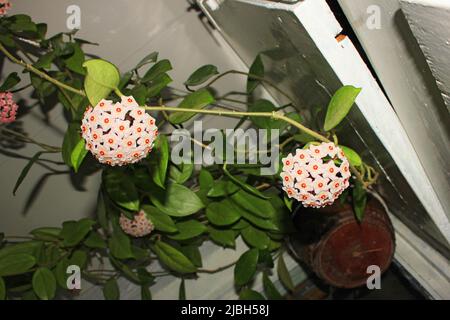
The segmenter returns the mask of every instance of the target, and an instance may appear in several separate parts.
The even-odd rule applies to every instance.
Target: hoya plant
[[[86,281],[102,286],[105,299],[120,299],[120,292],[117,280],[122,277],[140,286],[142,299],[151,299],[151,289],[160,277],[174,276],[180,280],[179,299],[190,298],[185,289],[184,279],[195,279],[199,274],[219,272],[234,267],[234,284],[241,299],[282,299],[271,279],[275,272],[288,292],[294,285],[285,264],[286,240],[294,230],[289,216],[295,206],[319,208],[338,202],[353,204],[356,219],[363,219],[367,190],[376,180],[377,174],[354,150],[339,144],[336,129],[349,112],[361,89],[346,85],[337,91],[319,115],[307,120],[298,113],[293,99],[275,84],[265,78],[263,53],[258,56],[248,72],[233,70],[223,71],[212,65],[201,66],[184,82],[185,88],[172,88],[171,63],[154,52],[149,53],[130,70],[121,70],[104,59],[88,59],[84,49],[96,44],[76,37],[76,32],[60,33],[47,37],[45,23],[35,23],[27,14],[0,17],[0,50],[6,59],[22,68],[22,73],[3,74],[0,89],[0,138],[3,144],[19,148],[26,144],[36,144],[40,149],[25,166],[12,189],[16,194],[37,161],[52,171],[56,170],[46,156],[57,153],[75,175],[84,167],[90,172],[101,172],[102,182],[99,190],[96,216],[65,222],[60,226],[42,226],[21,237],[9,235],[7,230],[0,234],[0,299],[50,299],[76,293],[80,287],[77,273]],[[235,130],[245,125],[266,131],[265,139],[273,142],[269,150],[243,150],[227,145],[217,149],[217,143],[199,141],[192,135],[187,136],[188,144],[209,152],[216,147],[211,163],[197,162],[194,153],[183,151],[181,162],[173,156],[174,135],[202,115],[239,118]],[[28,109],[38,107],[45,113],[54,108],[64,108],[68,128],[60,146],[53,146],[29,136],[19,122]],[[203,265],[199,247],[208,240],[220,247],[234,248],[238,237],[249,247],[237,260],[213,270]],[[222,77],[245,77],[248,85],[234,98],[232,93],[218,96],[216,87]],[[279,106],[267,100],[259,99],[256,88],[262,85],[278,91],[290,100],[289,104]],[[247,160],[260,151],[276,157],[272,172],[264,172],[262,163],[230,161],[228,155]],[[14,102],[17,92],[32,87],[32,105]],[[264,292],[253,291],[254,277],[261,272]],[[246,112],[234,108],[236,104],[247,106]],[[221,136],[227,137],[226,130],[216,130]],[[158,261],[164,268],[155,270]]]

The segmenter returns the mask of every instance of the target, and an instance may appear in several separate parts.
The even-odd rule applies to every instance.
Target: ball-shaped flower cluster
[[[283,165],[281,176],[283,183],[283,189],[287,194],[289,198],[293,198],[299,201],[306,207],[318,208],[332,204],[342,193],[349,185],[349,179],[351,175],[349,163],[343,151],[332,142],[318,145],[311,144],[308,149],[297,149],[295,155],[291,154],[282,159]]]
[[[86,148],[97,158],[99,162],[113,166],[118,165],[120,166],[136,162],[146,157],[151,150],[158,133],[155,119],[145,112],[136,102],[132,96],[128,97],[122,96],[122,101],[114,104],[111,100],[101,100],[94,108],[88,107],[84,115],[81,128],[82,136],[86,142]]]
[[[16,120],[17,110],[18,110],[18,106],[13,100],[12,93],[8,92],[0,92],[0,123],[10,123]]]
[[[2,16],[6,14],[7,12],[11,7],[11,2],[10,4],[9,0],[0,0],[0,16]]]
[[[140,211],[139,213],[135,215],[133,220],[129,219],[122,213],[119,219],[119,223],[123,231],[128,234],[134,237],[143,237],[150,234],[154,230],[154,226],[152,222],[146,216],[144,211]]]

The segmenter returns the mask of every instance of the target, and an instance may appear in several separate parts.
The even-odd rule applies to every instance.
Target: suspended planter
[[[291,247],[297,257],[321,279],[328,284],[340,288],[354,288],[366,285],[368,279],[373,273],[373,269],[378,267],[381,273],[388,269],[392,261],[395,249],[395,237],[393,227],[387,213],[379,202],[374,199],[370,199],[365,209],[364,218],[360,223],[354,216],[354,212],[351,206],[347,204],[343,205],[336,203],[332,206],[323,208],[319,210],[312,210],[299,205],[295,210],[293,220],[298,232],[290,237]]]

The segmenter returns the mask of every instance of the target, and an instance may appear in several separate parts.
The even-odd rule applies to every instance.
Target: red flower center
[[[127,143],[128,146],[131,146],[132,144],[131,140],[130,142],[129,140]]]
[[[320,188],[324,187],[323,186],[323,183],[319,183],[318,186]]]
[[[314,170],[318,170],[318,165],[314,165],[313,168]]]
[[[127,101],[131,103],[132,102],[134,101],[130,98],[129,97]]]
[[[285,181],[289,181],[289,179],[286,175],[285,180]]]

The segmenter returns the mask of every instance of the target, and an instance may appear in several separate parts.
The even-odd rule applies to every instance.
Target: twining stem
[[[82,96],[86,96],[86,94],[81,90],[74,88],[59,81],[53,78],[47,74],[41,71],[29,64],[17,58],[13,55],[0,43],[0,51],[4,53],[6,57],[15,63],[22,66],[27,70],[52,83],[57,86],[69,91],[73,92]]]
[[[312,130],[292,119],[279,112],[274,111],[272,112],[255,112],[235,111],[231,111],[220,109],[194,109],[173,107],[163,106],[144,106],[143,108],[150,111],[158,111],[181,112],[203,114],[208,114],[213,115],[233,117],[239,118],[244,117],[263,117],[275,119],[284,121],[294,126],[300,130],[312,136],[318,140],[324,142],[330,142],[327,138]]]
[[[214,83],[223,77],[229,74],[235,74],[242,75],[246,76],[251,79],[260,81],[267,84],[272,87],[281,94],[286,97],[289,101],[293,102],[294,100],[291,96],[281,89],[275,84],[271,81],[260,76],[241,71],[235,70],[229,70],[219,75],[214,78],[203,87],[205,88],[210,86]]]

